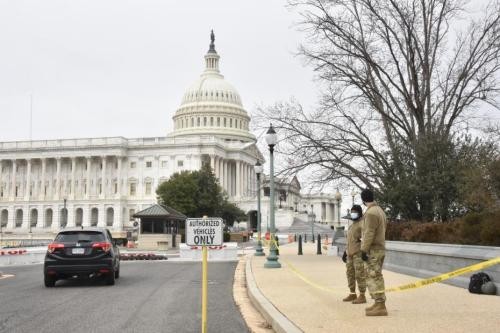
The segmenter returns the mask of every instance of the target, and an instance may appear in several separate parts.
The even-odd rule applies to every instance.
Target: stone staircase
[[[299,217],[295,217],[291,226],[287,228],[280,228],[279,231],[281,233],[293,234],[302,235],[302,236],[307,235],[307,239],[312,239],[311,234],[312,236],[312,230],[311,223],[306,222],[305,220]],[[332,237],[334,230],[331,229],[329,225],[314,223],[314,232],[315,236],[318,234],[324,235],[328,235],[329,238]]]

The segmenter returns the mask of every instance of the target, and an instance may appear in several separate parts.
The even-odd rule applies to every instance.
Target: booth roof
[[[134,214],[133,217],[136,218],[152,217],[177,219],[180,220],[184,220],[188,217],[174,209],[165,205],[155,204],[147,208]]]

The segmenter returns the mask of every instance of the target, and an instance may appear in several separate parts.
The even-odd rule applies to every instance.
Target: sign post
[[[202,246],[202,333],[207,333],[207,314],[208,292],[208,265],[207,260],[208,254],[208,250],[207,246],[219,246],[223,245],[223,232],[222,228],[223,224],[222,218],[214,218],[205,217],[201,218],[188,218],[186,221],[186,244],[189,246]]]

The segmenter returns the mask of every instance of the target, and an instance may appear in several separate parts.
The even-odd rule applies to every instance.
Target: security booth
[[[149,250],[166,250],[174,248],[178,248],[179,244],[184,237],[185,231],[185,221],[187,217],[183,214],[165,205],[155,204],[133,215],[133,217],[140,220],[139,224],[140,224],[137,247],[140,249]]]

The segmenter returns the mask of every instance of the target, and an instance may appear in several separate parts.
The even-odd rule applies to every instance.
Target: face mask
[[[353,220],[357,220],[359,216],[359,214],[357,213],[351,213],[351,219]]]

